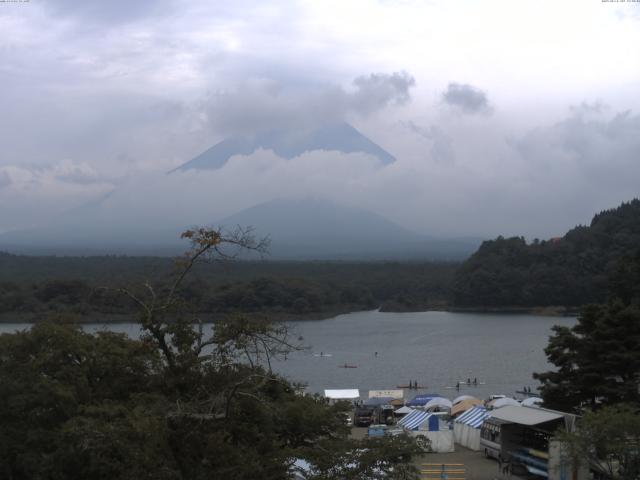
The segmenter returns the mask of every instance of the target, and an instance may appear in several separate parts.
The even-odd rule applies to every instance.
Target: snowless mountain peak
[[[260,133],[250,136],[242,136],[238,135],[226,138],[196,157],[168,173],[193,169],[200,170],[209,170],[222,168],[233,155],[249,155],[259,149],[271,150],[277,155],[287,159],[291,159],[307,152],[319,150],[332,151],[338,151],[344,153],[364,153],[377,157],[384,166],[395,162],[395,157],[365,136],[348,123],[342,123],[313,129],[296,131],[284,130],[276,130]]]

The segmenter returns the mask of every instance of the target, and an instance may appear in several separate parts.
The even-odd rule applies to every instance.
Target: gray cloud
[[[442,93],[442,98],[445,103],[460,110],[465,113],[470,114],[489,114],[492,110],[485,92],[469,84],[454,83],[449,83],[446,91]]]
[[[629,111],[617,113],[612,116],[587,117],[574,110],[568,118],[551,126],[535,129],[514,144],[524,161],[522,177],[535,184],[565,210],[571,209],[595,212],[601,209],[615,206],[622,201],[639,196],[638,179],[640,175],[640,163],[637,156],[640,151],[640,116]]]
[[[350,102],[353,108],[360,113],[366,115],[383,108],[390,104],[402,105],[407,103],[411,100],[410,89],[416,85],[414,77],[405,72],[395,72],[391,74],[377,73],[373,73],[368,76],[360,76],[355,79],[353,83],[357,88],[356,92],[351,96]]]
[[[587,115],[599,115],[604,113],[609,110],[609,106],[599,101],[591,103],[584,101],[578,105],[574,105],[570,107],[570,111],[576,116]]]
[[[446,22],[458,25],[465,6],[454,7],[448,16],[422,2],[394,2],[393,12],[413,4],[392,22],[376,1],[348,8],[324,6],[324,2],[278,1],[276,6],[250,0],[226,2],[152,0],[88,2],[53,0],[3,10],[2,26],[7,48],[0,49],[0,74],[3,78],[0,152],[0,184],[0,229],[50,218],[64,208],[75,207],[131,180],[148,186],[150,172],[164,172],[186,161],[229,134],[347,120],[399,159],[385,169],[373,169],[374,161],[344,156],[327,159],[322,152],[289,162],[262,151],[262,158],[235,159],[224,172],[202,178],[172,177],[171,196],[164,187],[169,177],[158,174],[159,187],[146,195],[136,186],[112,214],[116,220],[134,203],[145,201],[163,222],[163,204],[178,218],[197,204],[236,209],[299,190],[366,207],[427,233],[556,235],[596,211],[637,195],[639,115],[615,111],[640,108],[635,92],[638,34],[628,18],[610,21],[599,5],[590,5],[602,16],[603,35],[630,48],[614,50],[602,48],[587,26],[590,13],[571,24],[573,41],[556,48],[567,35],[566,22],[575,18],[575,9],[551,26],[549,41],[536,44],[531,56],[523,56],[520,47],[540,32],[538,23],[514,17],[514,41],[504,49],[504,62],[489,76],[478,69],[493,60],[503,22],[486,8],[487,38],[472,38],[473,29],[451,29]],[[187,193],[202,196],[173,207],[173,200]],[[388,128],[410,117],[417,120],[407,128]],[[430,109],[433,91],[445,109]],[[558,115],[567,104],[577,105],[565,119]],[[466,78],[471,85],[446,82],[452,78]],[[193,222],[217,218],[206,211]],[[555,65],[557,75],[548,76],[547,65]],[[389,73],[405,67],[418,79],[404,73]],[[595,97],[606,103],[581,103]],[[362,21],[362,9],[367,9],[367,22]],[[462,42],[470,49],[454,47]]]
[[[431,148],[430,150],[431,156],[435,162],[445,164],[452,164],[455,160],[455,154],[451,137],[444,132],[440,127],[432,125],[428,128],[418,125],[412,121],[411,121],[401,123],[412,132],[427,140],[432,142]]]
[[[275,80],[265,79],[242,83],[232,90],[217,92],[209,97],[203,106],[210,126],[214,131],[226,134],[250,134],[262,130],[266,130],[311,127],[343,121],[354,115],[367,117],[389,106],[407,104],[411,99],[410,90],[415,84],[414,78],[406,72],[395,72],[390,74],[380,73],[357,77],[353,83],[355,88],[352,92],[334,84],[325,84],[315,85],[307,83],[299,85],[287,85]]]
[[[11,185],[12,181],[11,177],[9,176],[7,172],[3,171],[0,171],[0,189],[7,187],[7,186]]]
[[[128,0],[91,1],[57,0],[50,0],[44,3],[45,7],[52,15],[71,18],[103,24],[126,23],[141,19],[169,13],[172,2],[161,0],[139,0],[132,2]]]

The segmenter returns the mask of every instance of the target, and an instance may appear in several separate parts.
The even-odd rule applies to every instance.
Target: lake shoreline
[[[347,309],[322,312],[294,313],[275,313],[271,312],[242,314],[238,312],[222,314],[188,314],[194,317],[198,317],[205,323],[216,323],[226,316],[241,315],[247,315],[279,322],[302,321],[319,321],[331,319],[341,315],[378,311],[382,313],[412,313],[435,312],[486,314],[530,315],[556,317],[575,317],[579,315],[579,308],[558,306],[536,307],[519,307],[515,306],[497,307],[480,306],[476,307],[456,307],[441,305],[429,307],[422,307],[414,309],[390,309],[380,308],[368,310],[353,310]],[[101,313],[80,315],[75,313],[68,313],[69,323],[86,324],[114,324],[139,323],[137,314],[109,314]],[[46,321],[59,321],[68,314],[54,314],[48,313],[22,313],[16,314],[6,313],[0,314],[0,324],[24,323],[29,324],[34,324]]]

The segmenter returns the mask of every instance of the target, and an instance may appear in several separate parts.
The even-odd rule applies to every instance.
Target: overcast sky
[[[414,230],[441,235],[524,235],[530,238],[560,235],[576,224],[588,222],[594,212],[640,195],[640,3],[610,3],[599,0],[445,1],[380,0],[256,1],[124,1],[33,0],[22,3],[0,2],[0,232],[37,224],[109,194],[110,209],[128,217],[182,215],[190,222],[207,223],[254,204],[280,196],[323,195],[343,203],[368,208]],[[384,167],[368,155],[313,152],[286,161],[267,151],[232,159],[224,169],[206,174],[164,174],[229,135],[346,120],[397,158],[397,163]]]

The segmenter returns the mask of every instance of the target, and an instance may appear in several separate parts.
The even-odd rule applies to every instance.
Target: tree
[[[534,377],[542,382],[541,392],[546,405],[555,408],[580,412],[583,407],[593,408],[620,403],[628,403],[640,406],[640,396],[638,389],[640,374],[640,308],[637,294],[640,268],[640,254],[623,258],[610,282],[610,298],[608,303],[588,306],[583,309],[576,325],[571,328],[556,326],[545,351],[550,362],[556,366],[556,370],[543,373],[535,373]]]
[[[140,307],[140,323],[145,334],[137,341],[112,333],[89,334],[72,325],[42,323],[30,330],[0,337],[0,477],[12,479],[113,479],[146,478],[199,480],[207,478],[262,479],[286,479],[296,458],[310,461],[309,479],[375,478],[388,473],[390,478],[415,478],[416,470],[408,461],[416,449],[408,437],[369,443],[349,439],[344,417],[348,404],[328,405],[318,396],[301,396],[295,386],[272,371],[272,359],[300,347],[290,339],[286,327],[255,316],[235,315],[218,322],[212,332],[206,332],[202,322],[186,309],[181,285],[198,260],[231,258],[239,248],[262,251],[266,244],[253,238],[250,231],[239,230],[226,234],[220,230],[196,229],[183,233],[193,247],[178,263],[171,281],[166,286],[148,283],[141,289],[118,289]]]
[[[637,409],[626,405],[618,405],[603,408],[596,412],[587,412],[581,420],[577,429],[573,432],[563,432],[559,434],[559,438],[562,442],[564,455],[574,461],[588,460],[592,468],[604,474],[609,478],[625,480],[635,480],[640,477],[640,416]]]

